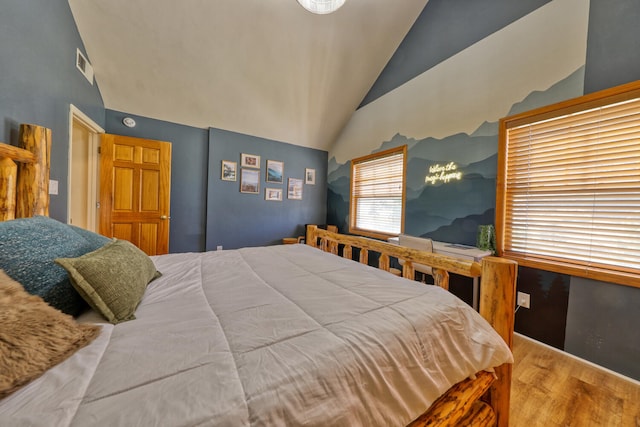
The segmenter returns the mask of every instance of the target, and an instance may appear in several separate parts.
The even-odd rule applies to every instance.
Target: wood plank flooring
[[[510,418],[510,425],[514,427],[548,427],[552,426],[573,427],[617,427],[640,427],[640,385],[617,376],[521,336],[515,334],[513,351],[515,360],[513,373]]]

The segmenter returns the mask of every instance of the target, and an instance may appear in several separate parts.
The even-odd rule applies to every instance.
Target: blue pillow
[[[68,227],[87,241],[91,248],[89,252],[96,250],[102,247],[113,240],[104,236],[88,230],[69,224]]]
[[[74,316],[79,314],[87,305],[71,284],[66,270],[55,263],[54,259],[62,257],[77,257],[93,250],[95,243],[91,243],[73,230],[67,225],[47,217],[37,216],[38,217],[16,219],[10,221],[0,222],[0,267],[12,278],[22,284],[27,292],[42,297],[47,303],[63,312]]]

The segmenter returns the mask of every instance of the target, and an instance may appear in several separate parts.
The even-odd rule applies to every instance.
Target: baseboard
[[[640,387],[640,381],[617,372],[572,354],[534,339],[517,332],[513,333],[519,337],[535,343],[549,349],[576,360],[607,373],[634,384]]]

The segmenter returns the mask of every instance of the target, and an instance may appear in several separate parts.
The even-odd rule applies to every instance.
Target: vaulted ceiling
[[[337,12],[327,15],[315,15],[306,11],[294,0],[95,0],[68,0],[95,74],[106,108],[166,121],[202,128],[213,127],[318,149],[328,150],[365,96],[424,7],[428,0],[348,0]]]

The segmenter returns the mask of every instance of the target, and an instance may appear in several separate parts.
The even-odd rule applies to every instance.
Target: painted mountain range
[[[382,142],[377,152],[404,145],[408,147],[407,156],[405,234],[429,237],[444,241],[474,245],[477,224],[493,224],[496,189],[498,138],[498,122],[484,122],[471,134],[459,133],[440,139],[429,137],[420,140],[397,133],[390,140]],[[332,156],[328,166],[328,223],[335,223],[345,232],[348,228],[350,170],[350,161],[339,165]],[[581,67],[566,78],[545,90],[533,92],[510,108],[510,115],[581,95],[585,68]],[[444,165],[455,162],[457,172],[461,172],[461,179],[448,182],[425,183],[425,177],[430,174],[429,168],[434,165]]]

